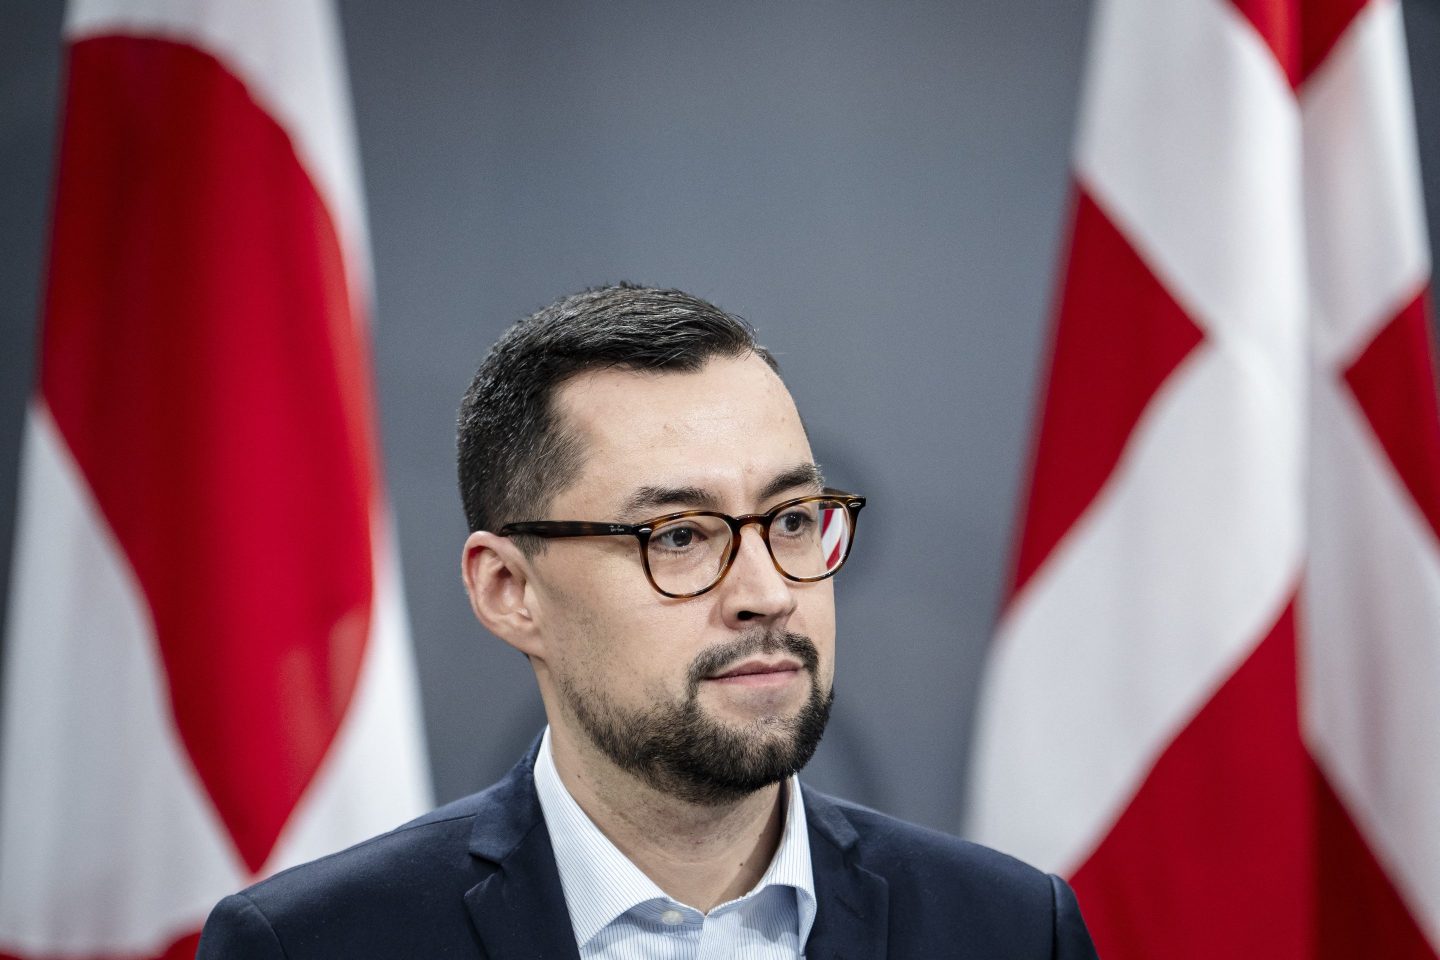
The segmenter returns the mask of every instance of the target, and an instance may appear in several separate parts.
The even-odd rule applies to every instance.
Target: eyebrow
[[[780,474],[770,481],[759,493],[759,498],[762,502],[784,492],[799,488],[806,487],[817,491],[823,488],[823,475],[817,463],[807,462],[796,466]]]
[[[630,517],[643,513],[648,514],[660,508],[670,506],[719,511],[720,500],[712,491],[696,486],[680,486],[674,487],[647,485],[637,489],[621,506],[621,517]],[[759,500],[763,501],[790,490],[805,487],[817,490],[823,488],[823,476],[817,463],[810,462],[796,465],[771,479],[759,492]]]
[[[710,510],[718,510],[718,501],[712,493],[702,488],[693,486],[670,487],[658,486],[643,486],[635,491],[625,502],[621,509],[621,516],[628,518],[640,513],[649,514],[660,508],[668,506],[687,507]]]

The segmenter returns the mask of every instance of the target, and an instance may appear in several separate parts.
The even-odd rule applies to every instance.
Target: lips
[[[758,677],[766,675],[791,673],[801,669],[802,665],[799,661],[789,658],[778,660],[748,659],[720,673],[713,675],[707,679],[718,680],[733,679],[743,677]]]

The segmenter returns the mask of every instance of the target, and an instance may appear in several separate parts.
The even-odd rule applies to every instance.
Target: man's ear
[[[542,645],[528,604],[530,571],[529,561],[513,540],[483,531],[470,533],[464,545],[461,567],[463,581],[475,616],[488,630],[528,656],[542,655]]]

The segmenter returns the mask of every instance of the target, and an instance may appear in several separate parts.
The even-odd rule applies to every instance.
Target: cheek
[[[621,591],[573,591],[554,605],[551,621],[547,626],[552,653],[550,669],[563,673],[581,688],[599,686],[623,700],[641,701],[673,698],[684,687],[689,666],[685,638],[699,634],[694,608],[673,609],[656,602],[658,595],[636,597]]]
[[[643,598],[636,593],[636,585],[624,576],[626,570],[616,557],[607,555],[597,549],[587,550],[580,548],[550,557],[535,579],[545,618],[542,629],[565,647],[583,648],[587,637],[605,637],[612,633],[623,633],[629,615]]]
[[[836,624],[832,581],[824,581],[813,586],[800,600],[798,613],[802,614],[798,621],[792,621],[792,626],[807,635],[816,646],[820,656],[822,677],[827,683],[834,679]]]
[[[826,580],[805,586],[799,592],[797,604],[798,622],[819,644],[822,635],[833,643],[835,628],[834,580]]]

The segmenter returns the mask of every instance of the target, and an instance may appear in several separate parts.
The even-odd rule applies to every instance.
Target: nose
[[[726,623],[737,628],[762,622],[782,623],[796,609],[795,584],[783,577],[775,565],[759,530],[747,525],[740,531],[737,553],[732,567],[719,588],[722,592],[722,610]]]

